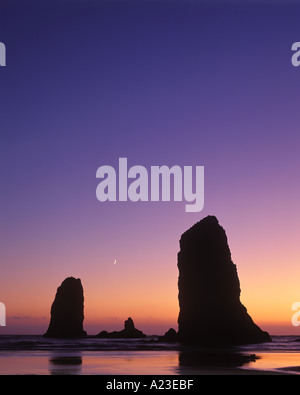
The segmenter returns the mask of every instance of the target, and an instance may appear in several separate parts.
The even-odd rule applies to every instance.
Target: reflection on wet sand
[[[218,351],[211,352],[209,351],[202,351],[193,350],[189,351],[181,351],[179,354],[179,366],[186,367],[190,366],[193,367],[197,366],[200,367],[209,367],[207,368],[216,367],[240,367],[252,361],[256,361],[257,358],[255,354],[248,355],[239,353],[240,352]]]
[[[160,375],[180,375],[235,374],[239,375],[244,374],[300,374],[300,352],[266,352],[250,350],[252,352],[208,352],[186,349],[178,351],[104,351],[75,351],[69,352],[64,350],[48,351],[19,351],[9,352],[1,351],[0,356],[0,368],[1,374],[12,374],[73,375],[143,375],[147,374]]]
[[[136,374],[138,375],[151,374],[155,375],[168,374],[174,375],[179,374],[196,374],[200,375],[205,374],[245,374],[249,372],[239,368],[243,367],[247,368],[249,364],[254,362],[259,358],[254,354],[247,354],[236,352],[225,351],[193,350],[186,349],[183,351],[175,351],[161,352],[151,351],[117,352],[113,351],[84,353],[81,355],[72,355],[58,354],[52,355],[49,359],[49,373],[53,375],[66,374],[70,375],[75,374],[120,374],[125,375]]]
[[[178,355],[178,374],[227,374],[230,372],[237,374],[243,374],[247,373],[239,368],[243,367],[247,367],[250,362],[254,362],[259,358],[254,354],[246,354],[235,351],[223,350],[216,350],[212,351],[208,350],[195,350],[191,349],[191,350],[180,351]]]
[[[65,374],[92,374],[104,375],[108,374],[113,375],[130,375],[134,374],[139,375],[154,374],[152,375],[169,374],[176,374],[176,368],[178,365],[178,353],[175,351],[160,352],[156,351],[118,351],[106,351],[96,352],[83,352],[80,356],[76,355],[65,355],[65,353],[53,355],[49,358],[49,373],[54,375]]]
[[[82,357],[77,355],[70,355],[66,356],[56,355],[54,356],[49,358],[49,373],[52,375],[64,374],[71,375],[77,375],[81,374],[82,361]]]
[[[300,374],[300,356],[298,352],[258,352],[259,359],[254,363],[249,363],[249,369],[261,370],[263,371],[270,370],[278,373],[295,374]]]

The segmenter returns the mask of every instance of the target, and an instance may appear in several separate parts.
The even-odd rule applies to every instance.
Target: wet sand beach
[[[273,337],[273,342],[269,344],[254,345],[225,350],[215,350],[210,352],[206,350],[186,348],[183,349],[176,344],[158,343],[155,339],[151,338],[140,340],[124,340],[120,341],[96,339],[92,337],[85,339],[70,340],[56,339],[45,339],[41,336],[0,336],[0,375],[7,375],[258,375],[284,375],[288,374],[296,375],[300,374],[300,345],[295,337]]]

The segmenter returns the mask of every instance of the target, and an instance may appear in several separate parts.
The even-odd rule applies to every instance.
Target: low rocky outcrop
[[[130,317],[125,321],[124,325],[124,329],[120,331],[109,332],[105,331],[100,332],[96,337],[101,338],[146,338],[146,335],[141,331],[135,328],[134,323],[131,317]]]
[[[178,342],[178,334],[175,329],[171,328],[162,336],[159,336],[159,341],[162,342],[173,343]]]
[[[57,289],[55,298],[51,308],[51,317],[49,326],[47,331],[44,335],[45,337],[60,338],[72,338],[85,337],[87,333],[83,330],[84,312],[84,301],[83,288],[80,279],[76,279],[72,277],[67,277]]]

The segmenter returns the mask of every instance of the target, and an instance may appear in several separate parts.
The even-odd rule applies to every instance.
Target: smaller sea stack
[[[83,288],[80,279],[76,279],[72,277],[67,277],[57,289],[55,298],[51,308],[51,317],[49,327],[47,331],[44,335],[45,337],[58,338],[74,338],[85,337],[87,333],[83,330],[84,312],[84,301]]]

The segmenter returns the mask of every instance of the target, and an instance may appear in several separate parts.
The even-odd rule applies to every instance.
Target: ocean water
[[[160,343],[157,338],[151,337],[144,339],[98,339],[91,336],[83,339],[50,339],[39,336],[4,335],[0,337],[0,375],[54,375],[58,374],[69,375],[164,375],[225,374],[300,374],[300,337],[292,336],[272,336],[272,343],[257,344],[211,351],[201,348],[183,348],[176,344]]]

